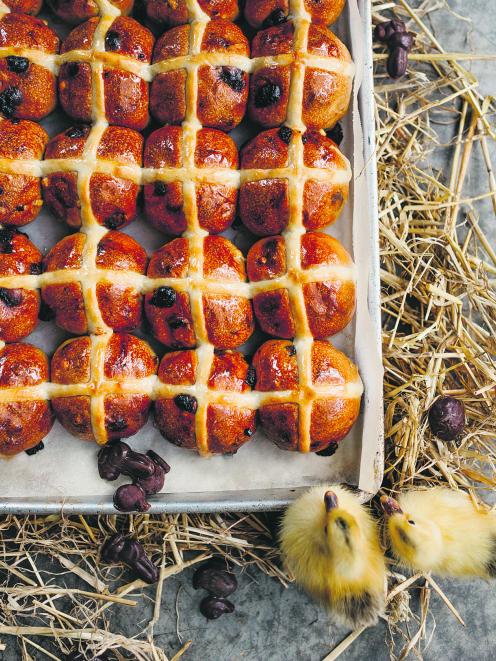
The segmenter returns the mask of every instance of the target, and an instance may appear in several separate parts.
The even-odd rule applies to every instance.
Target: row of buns
[[[0,18],[0,46],[6,55],[0,61],[0,111],[7,117],[39,121],[55,108],[58,98],[61,108],[75,121],[92,122],[95,110],[94,97],[100,87],[94,76],[101,76],[104,113],[109,123],[141,130],[149,123],[149,111],[160,124],[179,124],[194,116],[201,125],[229,131],[240,123],[248,109],[249,117],[266,128],[280,125],[288,119],[297,106],[303,123],[309,128],[321,129],[333,126],[346,112],[350,98],[353,67],[349,51],[325,25],[305,24],[305,36],[300,34],[303,28],[291,20],[259,32],[252,39],[251,52],[248,40],[238,25],[222,20],[178,26],[167,31],[154,43],[153,33],[134,19],[124,16],[113,18],[104,35],[100,35],[99,18],[93,18],[75,28],[61,44],[55,32],[41,20],[27,15],[6,14]],[[292,100],[292,82],[301,66],[305,70],[301,98]]]

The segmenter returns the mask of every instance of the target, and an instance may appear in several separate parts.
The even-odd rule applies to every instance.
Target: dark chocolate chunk
[[[182,410],[191,413],[196,413],[198,404],[196,398],[190,395],[186,394],[178,394],[174,399],[175,404]]]
[[[279,129],[278,134],[280,138],[285,144],[289,145],[292,137],[292,129],[288,127],[284,126],[283,126]]]
[[[176,293],[174,289],[166,286],[158,287],[154,292],[150,300],[150,304],[156,307],[163,308],[169,308],[173,306],[176,301]]]
[[[245,87],[245,80],[243,71],[238,68],[232,67],[221,67],[220,74],[220,79],[224,82],[236,92],[238,93],[242,92]]]
[[[267,82],[260,87],[256,90],[255,95],[254,103],[256,108],[262,108],[270,106],[276,104],[280,100],[281,96],[281,88],[277,85],[273,83]]]
[[[22,103],[23,97],[20,89],[13,86],[8,86],[0,95],[0,112],[7,118],[11,118],[15,112],[17,107]]]
[[[45,443],[41,442],[35,446],[27,450],[25,450],[25,453],[29,456],[35,455],[36,454],[40,451],[44,449],[44,444]]]
[[[20,74],[24,73],[28,70],[29,66],[29,61],[27,58],[18,56],[8,56],[6,59],[8,69],[12,72]]]

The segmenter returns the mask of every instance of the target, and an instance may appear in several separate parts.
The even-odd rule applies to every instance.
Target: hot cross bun
[[[333,126],[347,111],[352,87],[353,66],[350,54],[342,42],[326,26],[304,23],[288,22],[257,32],[252,42],[252,74],[250,80],[249,114],[252,119],[265,127],[273,127],[285,123],[294,128],[304,128],[319,129]]]
[[[306,18],[314,23],[330,24],[337,20],[342,11],[345,4],[346,0],[296,0],[296,2],[291,0],[248,0],[245,4],[244,14],[246,19],[255,29],[266,28],[280,24],[297,15],[301,17],[306,13]],[[297,10],[295,13],[295,5]]]
[[[140,283],[133,274],[145,274],[147,258],[145,250],[134,239],[123,233],[111,231],[105,234],[98,243],[94,258],[95,270],[88,272],[88,260],[85,264],[83,259],[87,238],[85,234],[77,233],[67,236],[54,246],[46,256],[44,262],[45,273],[53,274],[53,284],[46,284],[42,289],[43,300],[55,314],[55,321],[62,328],[74,334],[83,334],[99,326],[99,315],[107,327],[115,331],[131,330],[141,324],[142,297],[140,291]]]
[[[7,6],[12,13],[22,13],[27,14],[34,15],[38,14],[41,8],[42,4],[42,0],[3,0],[3,4]]]
[[[48,0],[49,5],[54,14],[66,23],[73,24],[78,24],[102,13],[99,6],[99,3],[94,0]],[[133,7],[134,0],[109,0],[109,4],[119,10],[122,15],[126,15],[130,13]]]
[[[39,349],[29,344],[18,343],[5,345],[0,351],[0,456],[10,456],[29,449],[39,444],[52,428],[53,416],[44,388],[49,379],[49,366],[47,356]],[[24,391],[29,388],[35,388],[30,399],[16,395],[16,391]]]
[[[215,20],[205,24],[184,25],[169,30],[160,37],[155,46],[153,60],[157,74],[152,82],[150,92],[150,111],[159,122],[166,124],[179,124],[185,120],[195,118],[204,126],[229,131],[239,124],[245,114],[248,95],[249,43],[239,27],[227,21]]]
[[[353,316],[355,308],[355,290],[353,262],[349,254],[337,240],[323,233],[309,232],[301,236],[301,272],[287,274],[285,241],[282,236],[269,237],[258,241],[250,250],[247,257],[247,271],[251,283],[260,283],[260,291],[254,294],[253,305],[257,321],[264,332],[280,338],[293,338],[296,333],[293,305],[294,288],[302,289],[305,309],[306,323],[311,334],[316,338],[322,339],[337,333],[347,326]]]
[[[62,108],[73,119],[83,122],[91,122],[96,113],[100,116],[104,115],[110,124],[119,125],[138,130],[142,130],[148,124],[148,84],[144,78],[146,74],[143,66],[150,62],[154,40],[151,32],[132,18],[120,16],[102,33],[99,17],[91,19],[75,28],[63,42],[61,50],[65,61],[60,68],[59,77],[59,97]],[[100,84],[96,85],[92,71],[97,76],[101,76]],[[81,52],[88,51],[83,59]]]
[[[268,394],[259,409],[259,421],[266,435],[281,449],[306,452],[321,451],[343,439],[352,427],[359,413],[362,386],[356,366],[343,354],[326,341],[316,341],[312,344],[310,364],[299,365],[296,345],[284,340],[269,340],[258,349],[254,356],[252,364],[256,377],[255,390]]]
[[[147,16],[154,21],[171,26],[175,26],[185,24],[195,19],[206,19],[211,18],[226,19],[231,21],[236,19],[238,14],[238,4],[237,0],[198,0],[193,3],[186,0],[144,0],[146,9]]]
[[[96,440],[100,445],[112,440],[126,438],[138,432],[146,423],[151,403],[150,393],[151,388],[146,378],[156,374],[158,361],[147,342],[132,335],[115,333],[111,335],[87,336],[66,340],[54,353],[51,364],[52,382],[67,387],[51,400],[57,418],[70,433],[84,440]]]
[[[161,361],[158,374],[159,384],[166,384],[164,395],[160,394],[155,403],[155,422],[163,436],[172,443],[178,446],[196,450],[202,455],[217,454],[233,454],[254,435],[256,427],[256,410],[248,405],[243,406],[243,397],[235,395],[251,391],[248,383],[249,365],[240,353],[231,351],[216,352],[213,356],[209,371],[206,375],[206,393],[200,393],[195,386],[198,378],[199,364],[197,351],[180,351],[166,354]]]
[[[35,328],[38,322],[39,304],[39,293],[32,287],[19,287],[19,279],[15,276],[26,276],[29,282],[29,276],[35,276],[41,273],[42,254],[29,239],[27,235],[11,228],[2,228],[0,234],[0,340],[7,342],[15,342],[29,335]]]
[[[191,225],[193,210],[196,209],[197,219],[200,228],[210,233],[219,233],[227,229],[234,219],[238,194],[237,185],[237,177],[238,155],[236,145],[230,137],[218,130],[205,128],[200,130],[193,136],[184,133],[181,127],[167,126],[152,133],[147,140],[144,152],[144,166],[156,171],[149,174],[150,183],[145,184],[144,189],[145,213],[150,223],[160,230],[170,235],[178,236],[188,229],[188,219]],[[189,145],[192,137],[195,141],[192,163],[184,162],[185,142]],[[195,206],[193,207],[191,198],[194,198]]]
[[[348,183],[351,177],[351,169],[348,161],[331,139],[316,131],[308,131],[302,134],[286,127],[261,132],[244,146],[241,152],[241,184],[239,196],[239,213],[244,225],[253,233],[260,236],[273,235],[286,229],[295,206],[302,215],[303,226],[307,229],[319,229],[334,222],[341,211],[348,197]]]
[[[59,37],[41,20],[25,14],[9,13],[0,17],[0,47],[3,51],[0,60],[0,113],[7,118],[31,119],[37,121],[49,114],[55,108],[56,100],[55,54],[59,51]]]
[[[159,280],[154,289],[145,295],[145,312],[155,337],[169,348],[192,348],[200,341],[208,341],[218,349],[231,349],[239,346],[248,340],[254,329],[252,308],[247,287],[244,262],[241,252],[223,236],[206,236],[198,245],[185,238],[178,238],[165,245],[152,255],[148,269],[148,278]],[[192,268],[197,262],[203,265],[201,272],[192,280],[191,275]]]
[[[96,150],[96,167],[92,170],[88,185],[89,191],[84,193],[84,205],[81,204],[80,193],[78,186],[78,167],[84,177],[86,171],[85,162],[90,126],[81,125],[70,128],[52,139],[47,146],[45,159],[67,159],[67,166],[48,175],[42,179],[44,198],[53,213],[72,227],[77,228],[81,226],[81,212],[92,213],[100,225],[112,230],[121,229],[132,221],[136,216],[140,174],[138,169],[141,164],[143,139],[141,135],[135,131],[123,127],[109,126],[104,130]],[[128,178],[121,171],[127,168]]]
[[[0,166],[4,171],[0,173],[0,223],[17,226],[23,226],[34,220],[42,208],[41,190],[39,174],[34,167],[21,161],[38,160],[42,158],[48,138],[47,132],[38,124],[25,120],[6,120],[0,118],[0,161],[5,158],[5,167]]]

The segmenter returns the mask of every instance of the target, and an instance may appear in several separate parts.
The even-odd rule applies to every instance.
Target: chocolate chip
[[[319,456],[328,457],[334,455],[336,451],[338,448],[338,443],[334,441],[330,443],[328,447],[322,450],[315,453],[315,454]]]
[[[245,87],[245,81],[243,71],[237,68],[233,67],[221,67],[220,76],[221,80],[225,83],[232,89],[238,93],[242,92]]]
[[[23,297],[21,289],[9,289],[0,287],[0,299],[6,306],[11,307],[18,307],[22,303]]]
[[[170,328],[174,330],[183,327],[188,326],[188,321],[183,317],[179,317],[181,316],[174,315],[167,320],[167,322]]]
[[[197,410],[197,406],[198,406],[196,398],[187,394],[179,394],[173,399],[178,408],[187,412],[191,413],[195,413]]]
[[[283,142],[288,145],[289,145],[292,137],[292,129],[288,127],[284,126],[283,126],[278,130],[278,135]]]
[[[7,65],[9,70],[15,73],[21,74],[26,72],[29,67],[29,61],[27,58],[18,56],[8,56],[6,59]]]
[[[104,224],[107,229],[111,230],[115,230],[124,225],[126,221],[126,217],[123,211],[116,211],[104,220]]]
[[[42,264],[40,263],[31,263],[29,269],[31,275],[38,275],[42,273]]]
[[[109,431],[115,432],[119,432],[124,431],[127,427],[128,426],[126,421],[122,418],[116,418],[108,422],[107,425]]]
[[[55,318],[56,314],[46,303],[42,301],[39,309],[38,318],[42,321],[46,322],[51,321]]]
[[[13,245],[13,240],[14,236],[17,232],[15,230],[7,228],[0,229],[0,252],[3,254],[12,254],[14,248]]]
[[[116,32],[112,30],[107,32],[105,39],[105,46],[106,50],[114,51],[119,49],[121,45],[121,40],[120,35]]]
[[[167,187],[165,183],[161,181],[156,181],[154,185],[154,194],[157,196],[162,196],[166,195],[167,191]]]
[[[331,139],[339,146],[342,141],[344,136],[342,126],[338,121],[332,129],[326,131],[326,135]]]
[[[272,11],[269,15],[264,21],[262,25],[263,28],[271,27],[282,23],[286,21],[287,17],[283,10],[279,8]]]
[[[156,307],[163,308],[169,308],[173,306],[176,301],[176,293],[174,289],[166,286],[163,286],[156,289],[153,294],[150,300],[150,304]]]
[[[290,357],[296,355],[296,349],[293,344],[291,344],[286,346],[286,349]]]
[[[24,205],[17,205],[15,208],[16,211],[20,212],[24,211],[25,207]]]
[[[85,136],[88,130],[88,128],[87,127],[79,126],[74,126],[76,127],[72,127],[65,132],[65,134],[67,137],[75,139],[76,138],[81,138]]]
[[[255,368],[252,366],[250,366],[247,372],[246,376],[245,381],[249,386],[253,388],[255,386],[257,377]]]
[[[281,88],[277,85],[273,83],[267,82],[256,90],[255,95],[254,103],[256,108],[263,108],[272,105],[276,104],[281,98]]]
[[[68,75],[70,78],[74,78],[78,75],[80,68],[80,66],[78,62],[69,62],[67,66],[67,71]]]
[[[44,449],[44,447],[45,447],[43,442],[40,442],[40,443],[33,447],[27,450],[25,450],[25,453],[29,456],[31,456],[36,454],[40,451]]]
[[[0,95],[0,112],[7,118],[11,118],[13,115],[16,109],[22,102],[23,96],[19,88],[11,86],[5,89]]]

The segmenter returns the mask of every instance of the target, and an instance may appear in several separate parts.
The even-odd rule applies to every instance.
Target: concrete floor
[[[191,572],[166,580],[160,620],[155,628],[156,642],[172,657],[182,643],[193,638],[193,645],[183,657],[185,661],[320,661],[347,635],[347,631],[332,624],[325,612],[294,586],[286,589],[253,568],[238,576],[240,586],[234,597],[236,612],[213,622],[207,622],[197,610],[201,596],[191,588]],[[455,604],[466,623],[466,628],[459,624],[438,596],[431,593],[431,607],[423,653],[425,661],[446,661],[462,659],[466,661],[488,661],[496,657],[496,599],[494,585],[480,581],[438,581],[450,600]],[[432,26],[447,50],[468,50],[490,53],[496,53],[496,1],[490,0],[447,0],[452,10],[471,17],[472,23],[466,25],[468,32],[460,29],[460,22],[445,10],[433,16]],[[353,660],[389,660],[389,635],[385,624],[381,624],[363,633],[341,657],[342,661]],[[142,613],[120,607],[113,612],[112,630],[132,635],[143,629],[151,614],[151,603],[144,600]],[[480,77],[482,92],[496,94],[494,79],[494,62],[480,62],[467,65]],[[2,640],[8,645],[3,657],[4,661],[17,661],[20,657],[19,649],[12,636]],[[496,241],[495,218],[488,214],[484,221],[486,233]],[[466,190],[476,191],[483,168],[480,172],[469,174]],[[44,658],[33,650],[35,660]],[[411,631],[416,632],[416,625],[411,623]]]

